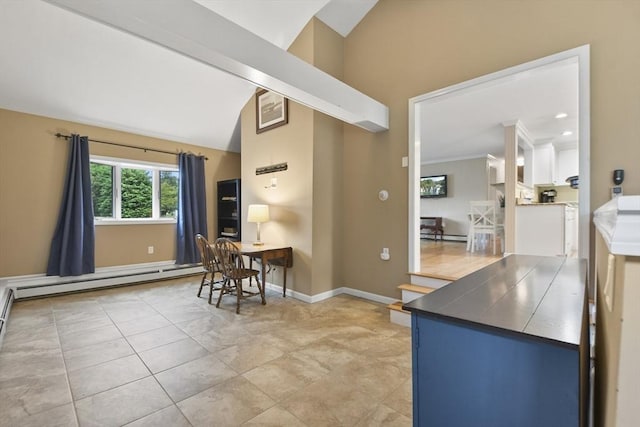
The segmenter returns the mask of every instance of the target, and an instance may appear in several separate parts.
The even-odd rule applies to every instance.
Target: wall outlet
[[[154,246],[148,246],[148,254],[154,254]]]
[[[386,261],[390,259],[389,249],[387,248],[382,248],[382,252],[380,253],[380,257],[381,259]]]

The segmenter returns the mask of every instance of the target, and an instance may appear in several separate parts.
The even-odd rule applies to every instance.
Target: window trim
[[[178,219],[169,217],[160,217],[160,171],[179,172],[178,166],[174,164],[169,164],[118,158],[98,155],[90,155],[90,162],[109,165],[114,167],[113,180],[113,205],[114,217],[94,217],[94,225],[132,225],[155,224],[176,224]],[[121,218],[121,172],[122,168],[152,170],[152,218]]]

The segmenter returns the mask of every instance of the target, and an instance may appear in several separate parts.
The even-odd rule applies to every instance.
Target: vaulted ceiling
[[[255,91],[255,85],[205,64],[148,41],[39,0],[0,0],[0,108],[2,108],[173,140],[229,151],[240,151],[239,112]],[[375,4],[377,0],[192,0],[283,49],[287,49],[307,23],[316,16],[343,36],[347,35]]]

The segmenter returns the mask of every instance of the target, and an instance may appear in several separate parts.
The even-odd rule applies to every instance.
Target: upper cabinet
[[[557,172],[556,177],[559,182],[559,185],[568,185],[566,178],[579,175],[579,168],[578,151],[576,147],[571,149],[561,150],[557,151],[556,160]]]
[[[535,146],[534,153],[534,184],[539,185],[553,185],[557,186],[564,185],[568,185],[566,178],[573,176],[578,175],[578,153],[577,148],[572,148],[559,150],[551,143],[547,143]]]
[[[534,172],[534,184],[554,184],[556,181],[556,167],[555,169],[556,155],[555,150],[552,143],[547,143],[535,146],[534,153],[534,160],[533,164]]]
[[[504,184],[505,180],[505,163],[504,159],[496,159],[491,156],[488,162],[489,164],[489,184],[494,185]]]

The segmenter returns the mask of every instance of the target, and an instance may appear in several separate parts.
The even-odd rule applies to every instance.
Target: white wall
[[[467,213],[469,212],[469,201],[474,200],[486,200],[488,196],[488,175],[487,158],[481,158],[421,165],[421,176],[425,176],[443,174],[447,174],[448,195],[444,198],[422,198],[420,204],[421,216],[442,216],[445,226],[445,235],[455,235],[466,236],[468,229]]]

